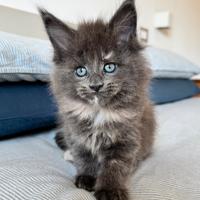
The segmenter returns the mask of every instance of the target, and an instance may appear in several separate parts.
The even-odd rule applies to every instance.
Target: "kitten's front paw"
[[[85,175],[80,175],[76,177],[75,184],[78,188],[81,188],[89,191],[93,191],[94,189],[95,184],[96,180],[93,176]]]
[[[95,196],[97,200],[126,200],[130,199],[128,197],[128,193],[126,189],[110,189],[112,190],[106,189],[100,189],[102,190],[98,190],[95,192]]]

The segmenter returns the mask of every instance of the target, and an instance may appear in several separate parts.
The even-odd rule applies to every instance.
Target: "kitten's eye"
[[[117,64],[111,63],[107,63],[109,64],[105,64],[103,69],[105,73],[109,73],[107,74],[111,73],[114,73],[115,72],[117,68]]]
[[[76,68],[75,73],[78,77],[85,77],[87,74],[87,69],[84,67],[80,66]]]

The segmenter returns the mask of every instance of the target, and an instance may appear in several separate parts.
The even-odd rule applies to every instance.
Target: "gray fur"
[[[137,40],[136,31],[137,17],[134,2],[131,0],[126,0],[111,19],[109,23],[104,23],[101,19],[94,22],[84,22],[79,25],[77,30],[73,30],[51,14],[44,10],[40,10],[49,37],[54,47],[54,57],[55,67],[52,76],[52,88],[59,106],[59,110],[63,132],[56,137],[59,144],[73,155],[73,161],[78,170],[78,174],[76,178],[76,185],[87,190],[95,190],[95,195],[98,200],[128,200],[127,186],[130,175],[134,172],[140,161],[150,154],[152,148],[155,125],[154,113],[152,105],[148,97],[147,91],[151,73],[143,56],[141,47]],[[110,62],[118,63],[118,68],[116,72],[110,76],[102,72],[103,65]],[[89,75],[84,78],[77,78],[74,73],[76,66],[86,66],[89,71]],[[92,84],[104,84],[98,92],[94,92],[89,86]]]

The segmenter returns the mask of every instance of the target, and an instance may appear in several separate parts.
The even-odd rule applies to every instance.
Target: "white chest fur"
[[[98,105],[98,101],[94,102],[94,104],[90,105],[82,103],[83,102],[69,101],[65,103],[62,109],[65,112],[70,112],[72,116],[73,115],[79,118],[80,120],[87,119],[92,121],[92,135],[89,136],[91,137],[85,138],[85,136],[78,141],[82,143],[95,154],[102,144],[103,141],[108,143],[110,142],[114,142],[116,139],[116,133],[113,131],[106,130],[108,131],[103,130],[104,125],[107,124],[117,122],[126,122],[128,118],[129,119],[134,117],[134,114],[124,109],[114,110],[107,108],[103,108]]]
[[[99,106],[96,102],[94,104],[90,105],[80,102],[72,101],[68,100],[67,102],[65,99],[65,103],[62,109],[65,112],[71,112],[71,114],[81,119],[89,119],[93,121],[94,126],[101,126],[105,124],[105,123],[118,122],[122,122],[134,117],[134,114],[129,111],[124,109],[114,110],[107,108],[103,108]]]

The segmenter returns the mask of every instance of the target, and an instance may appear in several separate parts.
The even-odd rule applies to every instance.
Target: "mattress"
[[[131,200],[200,200],[200,132],[200,100],[198,97],[173,103],[156,106],[156,113],[158,125],[154,150],[153,154],[146,160],[141,165],[133,177],[130,189]],[[55,130],[31,136],[28,136],[0,142],[0,200],[90,200],[94,200],[93,194],[81,189],[77,189],[72,181],[76,171],[72,164],[64,161],[63,156],[63,152],[59,150],[54,141]]]

